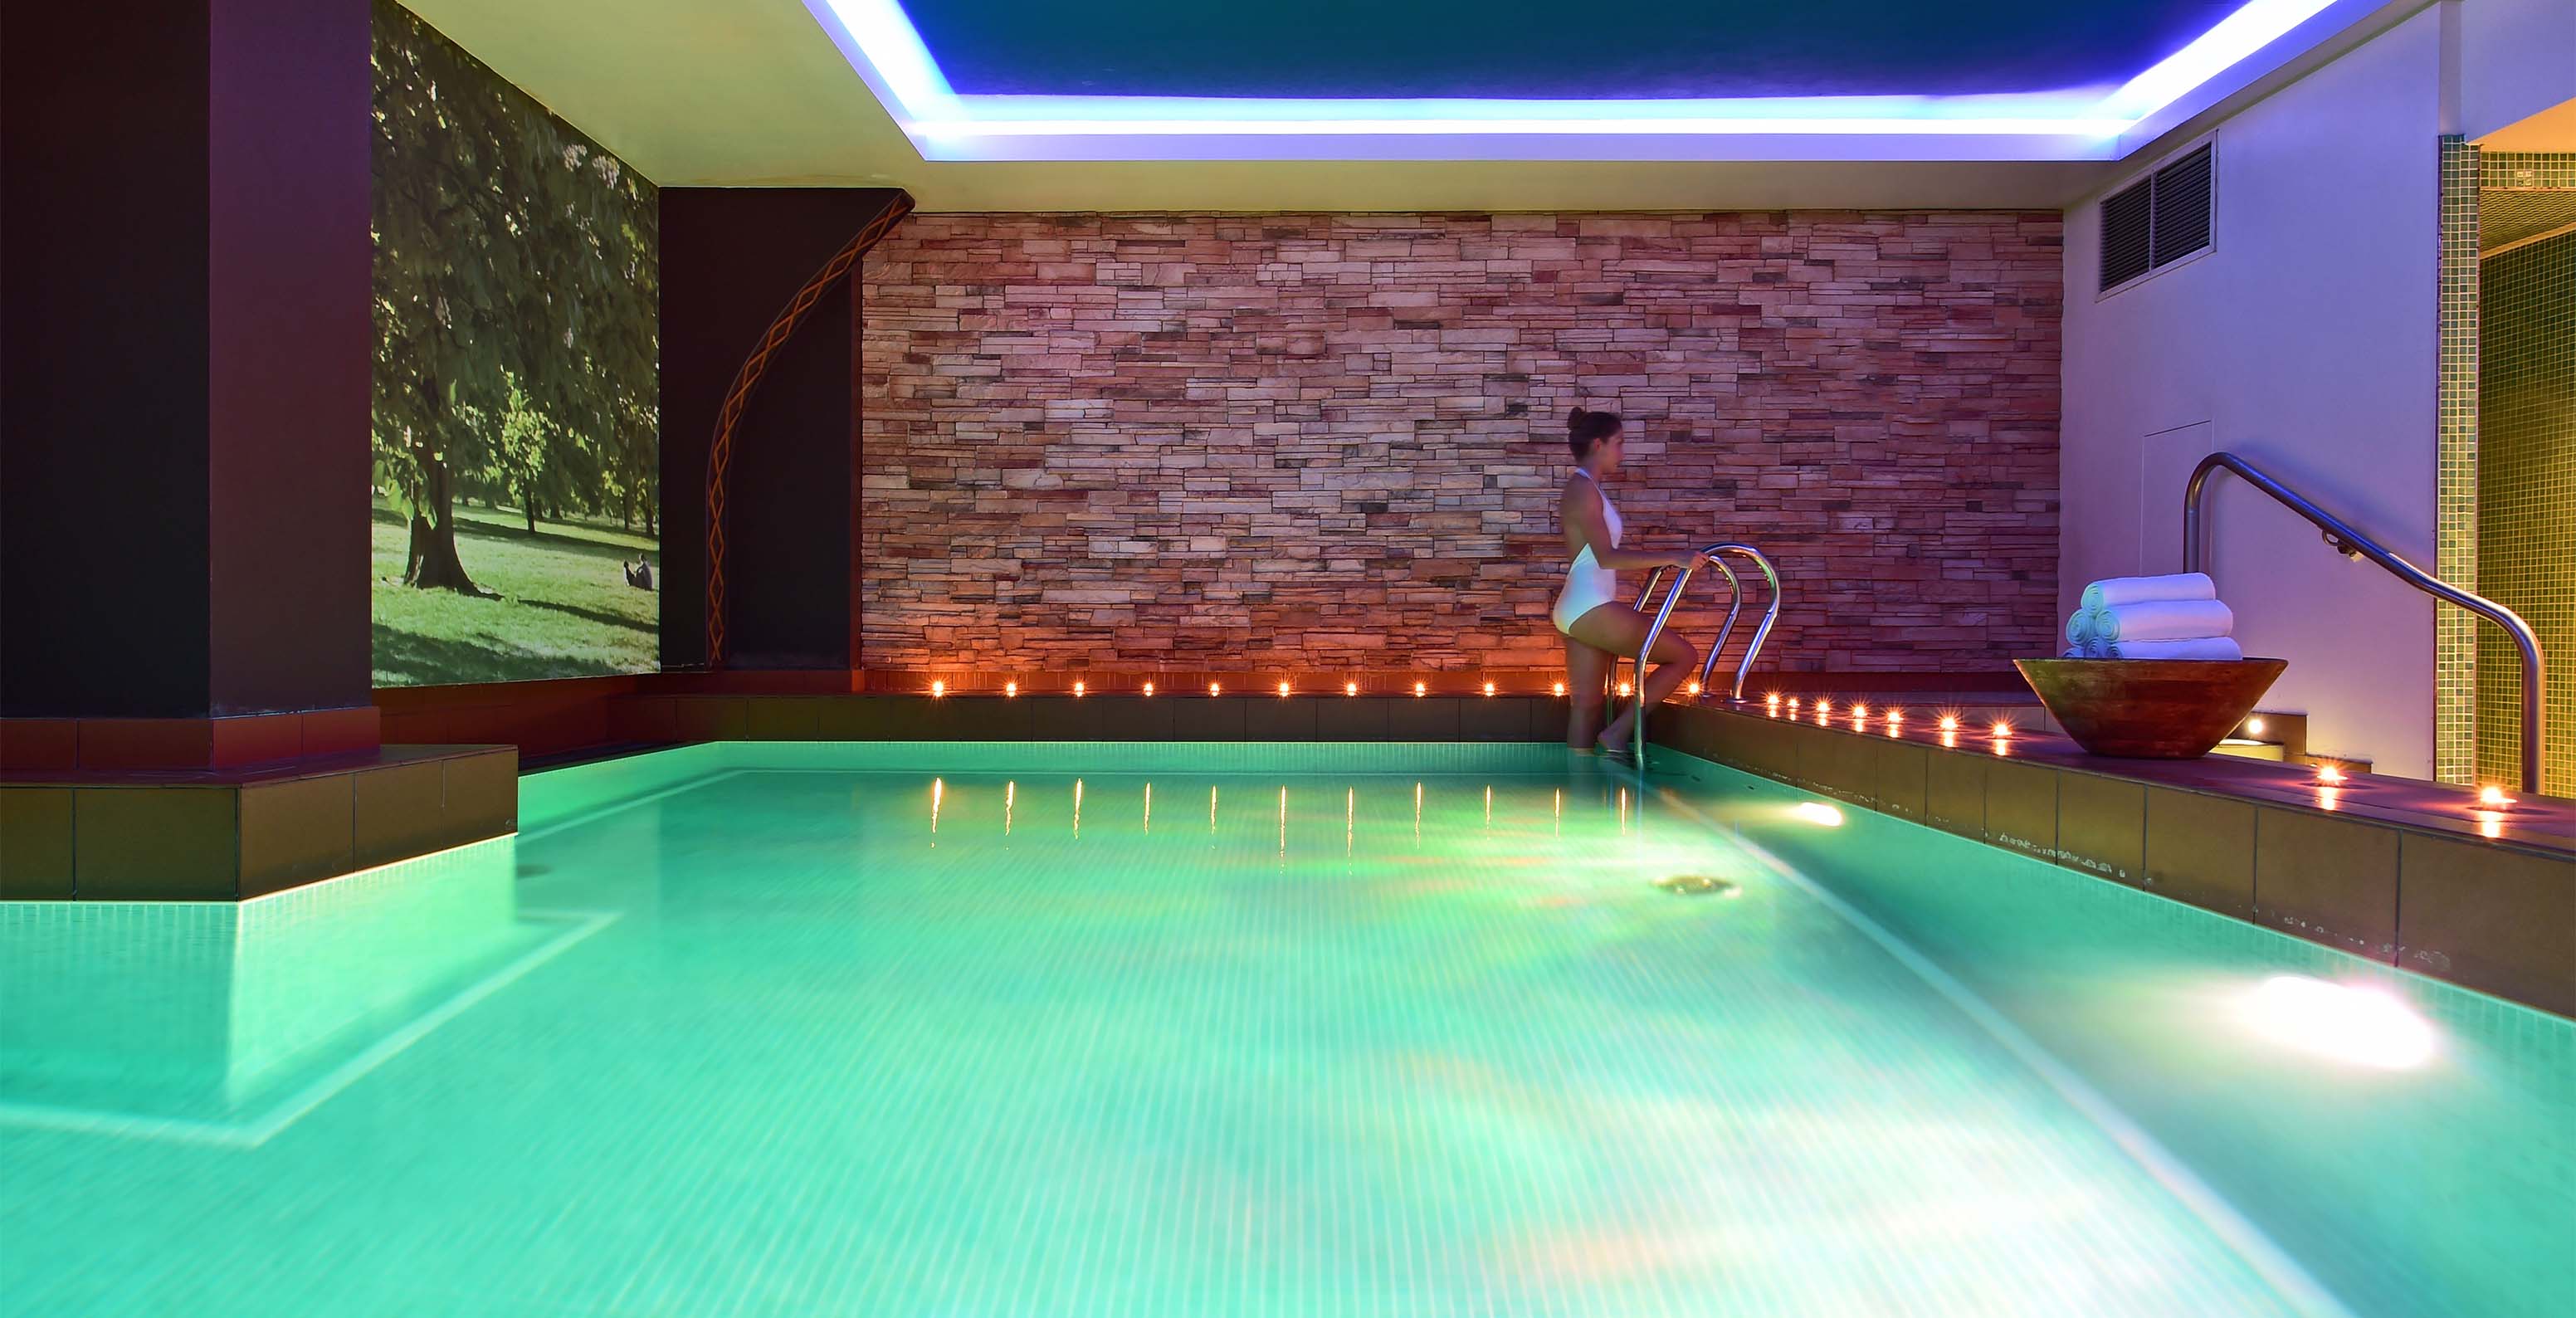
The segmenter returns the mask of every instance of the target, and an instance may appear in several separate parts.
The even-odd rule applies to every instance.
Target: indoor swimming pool
[[[2576,1285],[2576,1024],[1678,755],[1640,777],[1537,745],[735,744],[701,746],[529,775],[518,835],[241,904],[0,904],[0,1219],[14,1312],[51,1314],[1702,1315],[1719,1313],[2544,1314]]]

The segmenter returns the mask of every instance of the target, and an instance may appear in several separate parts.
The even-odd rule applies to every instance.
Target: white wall
[[[2460,0],[2461,70],[2460,131],[2474,140],[2576,97],[2576,0]]]
[[[2179,570],[2181,485],[2192,464],[2215,447],[2236,451],[2429,570],[2435,561],[2438,142],[2442,127],[2442,35],[2439,8],[2429,8],[2218,126],[2215,236],[2210,252],[2098,301],[2098,195],[2067,210],[2061,607],[2096,577]],[[2239,483],[2213,478],[2211,563],[2249,653],[2291,661],[2264,707],[2309,713],[2313,749],[2371,757],[2380,771],[2425,778],[2432,774],[2434,604],[2370,565],[2347,562],[2325,547],[2312,527]],[[2171,151],[2132,157],[2141,171]]]

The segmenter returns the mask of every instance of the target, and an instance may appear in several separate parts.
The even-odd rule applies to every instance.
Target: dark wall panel
[[[187,5],[64,7],[6,0],[0,59],[0,397],[0,713],[10,716],[181,717],[360,706],[368,702],[365,491],[369,371],[369,13],[337,0],[197,0]]]
[[[892,189],[667,189],[662,190],[663,658],[666,669],[704,664],[704,486],[708,446],[724,396],[748,353],[797,289],[897,195]],[[848,665],[852,617],[850,555],[855,341],[847,286],[831,292],[772,364],[738,429],[728,489],[729,632],[735,666],[832,667]]]
[[[371,264],[370,11],[346,0],[220,0],[211,27],[209,215],[210,301],[211,709],[216,714],[367,704],[370,690],[367,484],[370,476]]]
[[[0,14],[0,265],[0,335],[0,715],[179,716],[206,712],[208,697],[208,265],[206,102],[205,4],[75,7],[8,0]]]

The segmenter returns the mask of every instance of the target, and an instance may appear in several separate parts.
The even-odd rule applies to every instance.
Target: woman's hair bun
[[[1622,421],[1616,414],[1604,411],[1587,410],[1577,406],[1570,412],[1567,425],[1569,446],[1578,459],[1585,458],[1595,444],[1622,430]]]

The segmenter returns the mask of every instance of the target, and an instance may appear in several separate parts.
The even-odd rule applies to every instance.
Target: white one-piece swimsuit
[[[1598,564],[1591,547],[1587,542],[1569,566],[1566,580],[1551,611],[1551,618],[1558,630],[1569,634],[1574,621],[1598,605],[1615,602],[1617,591],[1616,571]],[[1577,468],[1575,473],[1593,481],[1601,495],[1603,512],[1611,545],[1617,548],[1623,529],[1622,519],[1614,506],[1588,470]]]

